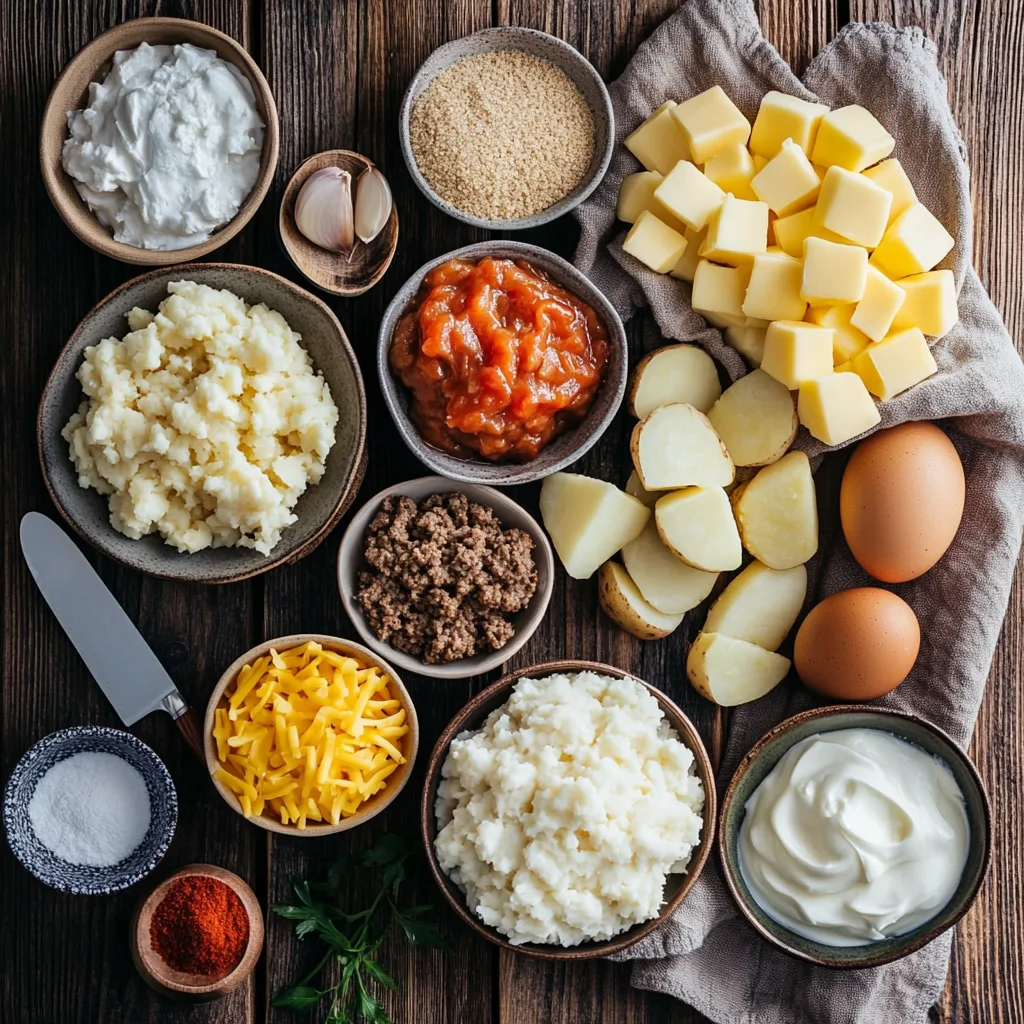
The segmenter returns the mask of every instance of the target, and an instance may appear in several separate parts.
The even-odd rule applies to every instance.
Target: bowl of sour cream
[[[39,146],[42,175],[49,197],[71,231],[91,248],[124,263],[162,265],[196,260],[223,245],[248,223],[270,188],[277,162],[279,129],[275,102],[265,78],[245,48],[226,34],[196,22],[173,18],[145,18],[119,24],[91,41],[73,58],[53,86],[43,116]]]
[[[741,912],[760,935],[783,952],[818,965],[841,968],[871,968],[909,955],[955,924],[972,905],[988,867],[991,841],[989,801],[974,765],[954,741],[937,726],[909,714],[860,706],[840,706],[810,710],[784,721],[755,744],[736,771],[724,798],[718,842],[726,883]]]

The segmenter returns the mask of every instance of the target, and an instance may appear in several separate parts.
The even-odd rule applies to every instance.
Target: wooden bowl
[[[355,200],[357,178],[373,164],[365,157],[349,150],[329,150],[310,157],[299,167],[287,185],[280,205],[279,230],[282,246],[297,269],[316,286],[334,295],[352,297],[365,293],[379,281],[388,268],[396,251],[398,239],[398,223],[397,208],[393,203],[390,217],[382,230],[369,244],[356,239],[355,246],[349,256],[327,250],[308,240],[299,230],[294,217],[295,202],[303,185],[312,174],[326,167],[337,167],[351,173],[353,204]]]
[[[198,22],[175,18],[159,17],[134,19],[115,26],[88,43],[74,57],[54,83],[44,110],[39,137],[39,157],[44,184],[52,203],[73,233],[93,249],[120,262],[149,266],[159,266],[192,261],[207,255],[234,237],[251,219],[271,187],[277,163],[279,144],[279,124],[275,102],[269,86],[260,69],[244,47],[224,33]],[[176,250],[149,250],[115,241],[109,229],[102,225],[81,198],[72,180],[62,167],[61,152],[68,133],[66,113],[87,104],[90,83],[102,79],[109,70],[114,51],[135,48],[143,42],[154,44],[188,43],[217,52],[218,56],[238,69],[251,84],[265,128],[258,178],[234,218],[199,244]]]
[[[246,980],[252,972],[262,949],[264,938],[264,920],[260,905],[251,888],[237,875],[221,867],[209,864],[188,864],[156,887],[137,907],[132,917],[129,937],[132,959],[143,980],[158,993],[174,997],[188,997],[203,1001],[214,1000],[231,992]],[[250,926],[248,943],[239,962],[232,970],[219,976],[200,976],[179,972],[168,965],[154,948],[151,941],[150,928],[153,915],[172,883],[185,876],[201,876],[216,879],[228,885],[240,899],[248,915]]]
[[[467,907],[464,893],[441,869],[434,846],[437,830],[434,804],[442,768],[451,742],[460,732],[479,728],[490,713],[506,702],[515,684],[523,677],[539,679],[554,674],[588,671],[619,678],[637,678],[619,668],[591,661],[559,660],[522,668],[508,674],[476,695],[450,722],[435,744],[428,764],[421,806],[421,832],[430,869],[440,889],[460,919],[487,940],[511,952],[542,959],[569,961],[606,957],[628,948],[653,931],[675,913],[700,874],[714,845],[716,813],[716,794],[712,764],[700,736],[688,718],[666,695],[646,682],[639,680],[653,695],[680,739],[693,752],[695,772],[702,782],[705,795],[700,839],[692,854],[684,874],[669,875],[666,885],[665,901],[657,917],[636,925],[610,940],[584,943],[574,947],[533,944],[515,944],[495,929],[485,924]]]
[[[245,820],[268,831],[301,838],[329,835],[349,830],[365,823],[386,809],[399,794],[409,780],[418,750],[419,740],[418,717],[409,692],[393,668],[376,654],[360,644],[341,638],[319,634],[296,634],[267,641],[244,653],[225,671],[215,687],[208,703],[203,727],[204,747],[208,769],[215,788],[236,814],[243,815],[236,795],[223,783],[212,777],[220,766],[213,734],[215,711],[222,701],[226,688],[233,683],[242,667],[267,653],[273,648],[278,651],[313,641],[330,650],[379,666],[390,676],[406,714],[409,731],[404,739],[406,761],[396,769],[388,779],[387,785],[359,807],[355,814],[343,819],[337,824],[310,822],[303,830],[292,824],[284,825],[277,819],[266,814]]]

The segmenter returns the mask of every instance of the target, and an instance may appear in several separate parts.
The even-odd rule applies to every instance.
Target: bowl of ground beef
[[[501,665],[525,644],[541,622],[551,598],[554,574],[552,549],[540,526],[526,510],[496,489],[431,476],[400,483],[375,495],[354,516],[342,540],[338,557],[338,587],[346,613],[365,644],[402,669],[439,678],[462,678],[482,674]]]

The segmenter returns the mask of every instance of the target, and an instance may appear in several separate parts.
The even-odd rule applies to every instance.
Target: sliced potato
[[[658,348],[642,359],[635,369],[629,393],[629,409],[634,416],[641,419],[660,406],[676,403],[687,403],[706,413],[719,397],[721,390],[717,369],[711,357],[701,349],[689,344],[674,344]]]
[[[789,448],[797,434],[798,422],[795,404],[792,395],[785,386],[765,372],[758,369],[741,378],[729,387],[707,413],[708,418],[736,466],[762,466],[777,461]]]
[[[728,571],[739,567],[742,562],[742,545],[728,496],[722,488],[690,487],[661,497],[655,507],[655,523],[661,539],[671,552],[693,567],[708,572]]]
[[[649,640],[658,639],[668,635],[682,623],[683,613],[667,616],[645,601],[636,585],[622,565],[607,561],[600,569],[598,576],[598,589],[599,603],[604,612],[624,630],[641,639]]]
[[[759,367],[763,358],[767,329],[767,325],[762,326],[745,325],[747,326],[728,326],[725,331],[725,339],[728,344],[735,349],[755,368]]]
[[[621,554],[627,571],[645,600],[660,612],[671,615],[684,613],[700,604],[711,593],[719,573],[701,571],[685,563],[666,547],[660,538],[656,524],[650,521],[637,539],[624,546]]]
[[[787,675],[791,663],[789,659],[748,642],[716,633],[702,631],[691,646],[687,659],[687,675],[694,688],[708,699],[721,706],[735,706],[755,700],[772,690]]]
[[[793,626],[800,612],[806,595],[807,575],[805,566],[799,565],[787,570],[775,570],[755,560],[731,581],[711,606],[704,627],[705,632],[721,634],[755,644],[769,651],[776,651]]]
[[[569,576],[579,579],[589,578],[606,560],[639,535],[651,516],[651,510],[638,500],[604,481],[576,474],[557,473],[543,480],[540,497],[540,509],[545,528]]]
[[[642,486],[648,490],[670,490],[689,486],[724,487],[732,482],[735,472],[731,458],[705,415],[689,404],[676,403],[658,407],[635,426],[631,438],[631,455]]]
[[[656,502],[661,495],[660,493],[646,490],[643,486],[635,469],[631,473],[624,488],[626,493],[636,498],[649,508],[653,509]]]
[[[735,499],[734,509],[743,545],[752,555],[770,568],[784,570],[807,562],[816,552],[818,544],[818,523],[815,488],[807,456],[801,451],[792,451],[778,461],[760,470]]]

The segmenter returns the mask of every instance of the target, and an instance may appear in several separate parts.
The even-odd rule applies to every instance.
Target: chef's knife
[[[200,759],[205,760],[198,721],[159,660],[79,549],[62,529],[41,513],[29,512],[21,520],[20,537],[24,558],[42,594],[94,678],[125,725],[129,727],[156,708],[169,712],[185,739]]]

